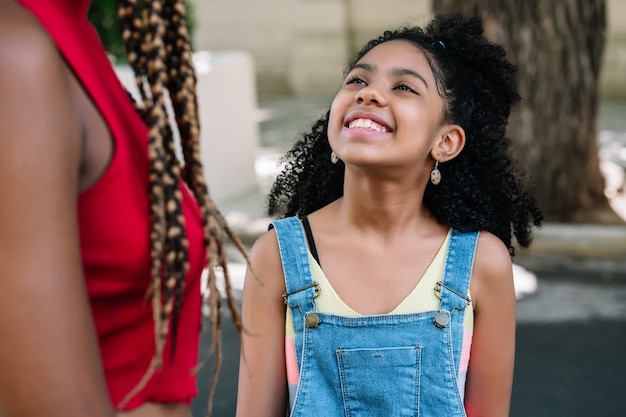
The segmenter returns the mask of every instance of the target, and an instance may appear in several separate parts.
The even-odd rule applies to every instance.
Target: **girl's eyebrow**
[[[417,79],[423,83],[428,90],[429,87],[427,81],[418,73],[410,69],[400,67],[396,67],[390,70],[390,75],[397,77],[407,75],[413,77]],[[366,63],[358,63],[353,66],[352,70],[359,68],[371,73],[377,72],[377,67],[374,65]]]
[[[373,64],[363,63],[359,62],[352,67],[352,70],[359,68],[364,70],[368,72],[376,72],[377,70],[376,66],[372,65]]]
[[[418,73],[410,69],[399,67],[395,67],[397,68],[394,68],[390,71],[391,75],[396,76],[401,76],[408,75],[413,77],[421,81],[425,86],[428,90],[428,84],[426,80]]]

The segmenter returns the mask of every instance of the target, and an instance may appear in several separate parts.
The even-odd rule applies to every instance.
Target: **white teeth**
[[[387,130],[385,127],[369,119],[360,118],[354,120],[349,123],[349,128],[357,128],[361,129],[372,130],[380,132],[386,132]]]

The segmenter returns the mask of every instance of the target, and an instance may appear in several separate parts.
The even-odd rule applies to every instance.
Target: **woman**
[[[182,1],[121,1],[119,12],[130,65],[134,68],[143,100],[134,104],[121,86],[94,29],[86,19],[89,0],[0,0],[0,146],[0,172],[4,177],[0,210],[0,292],[5,298],[0,309],[0,416],[191,416],[189,405],[197,392],[195,377],[201,321],[200,276],[210,254],[210,266],[226,264],[221,250],[223,220],[208,195],[199,158],[195,81]],[[210,267],[211,318],[219,360],[219,293]],[[175,156],[172,128],[179,130],[185,162],[183,167]],[[169,91],[178,123],[171,127],[163,103]]]

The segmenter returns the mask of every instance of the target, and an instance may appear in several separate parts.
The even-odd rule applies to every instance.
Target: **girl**
[[[484,39],[480,19],[437,16],[425,29],[409,28],[387,32],[367,44],[357,55],[328,112],[286,155],[284,167],[269,195],[269,214],[285,218],[274,222],[270,231],[258,239],[251,251],[251,267],[245,282],[242,311],[245,331],[242,346],[237,416],[364,416],[508,416],[514,363],[515,303],[512,274],[513,236],[522,247],[530,245],[532,223],[538,225],[542,217],[508,154],[510,143],[504,132],[512,105],[518,100],[514,67],[505,60],[503,48]]]

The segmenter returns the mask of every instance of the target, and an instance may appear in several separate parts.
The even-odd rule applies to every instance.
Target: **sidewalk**
[[[535,238],[530,249],[523,251],[515,258],[515,262],[524,267],[536,272],[566,271],[580,273],[593,273],[603,279],[621,278],[626,280],[626,226],[573,225],[548,223],[535,231]]]
[[[282,97],[273,100],[260,103],[258,114],[261,136],[261,144],[256,163],[258,186],[241,196],[220,204],[220,208],[234,230],[246,245],[251,245],[261,233],[265,232],[270,220],[264,216],[265,196],[271,184],[279,158],[301,131],[307,129],[328,107],[330,100],[322,97]],[[533,271],[549,272],[554,271],[585,272],[612,278],[626,278],[626,226],[612,226],[546,223],[534,232],[535,239],[530,249],[521,251],[515,259],[516,263]],[[621,109],[626,108],[626,101],[608,101],[601,106],[600,125],[603,130],[600,139],[600,155],[615,166],[622,166],[626,160],[626,125],[620,115]],[[626,219],[626,196],[623,191],[612,199],[612,206]]]

